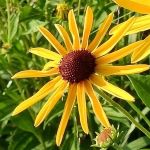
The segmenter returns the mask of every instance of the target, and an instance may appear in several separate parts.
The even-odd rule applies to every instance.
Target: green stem
[[[79,0],[78,3],[78,18],[80,14],[81,1],[82,0]]]
[[[105,100],[111,104],[125,115],[126,115],[127,118],[140,130],[149,138],[150,138],[150,132],[146,129],[133,118],[124,108],[110,98],[103,92],[100,90],[99,93]]]
[[[6,0],[7,14],[7,30],[8,28],[7,32],[8,30],[7,37],[7,42],[10,43],[10,13],[9,4],[9,0]]]
[[[130,102],[127,103],[133,108],[131,109],[134,109],[137,113],[138,115],[142,117],[145,122],[146,122],[149,127],[150,127],[150,122],[148,118],[138,109],[136,105]]]
[[[122,148],[127,142],[131,134],[134,130],[135,129],[135,125],[132,123],[127,133],[124,138],[123,143],[121,144]],[[142,110],[142,114],[145,115],[148,113],[149,113],[149,109],[150,108],[146,107]],[[138,120],[141,118],[136,117],[135,119],[137,122],[141,120]]]

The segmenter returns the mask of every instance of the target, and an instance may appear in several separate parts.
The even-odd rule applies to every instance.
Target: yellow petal
[[[97,48],[99,44],[100,44],[104,37],[110,26],[112,22],[113,16],[114,16],[112,12],[110,15],[109,13],[109,15],[104,21],[102,25],[100,26],[98,31],[95,37],[89,45],[87,49],[90,51],[92,51],[96,48]]]
[[[110,83],[109,83],[106,81],[100,76],[96,75],[92,75],[90,79],[93,83],[94,84],[98,86],[103,90],[109,93],[110,94],[115,96],[116,97],[120,98],[124,100],[130,101],[134,101],[134,96],[133,98],[130,94],[123,90],[118,87],[115,86]]]
[[[39,30],[43,35],[51,44],[57,51],[57,52],[63,56],[67,54],[67,51],[66,50],[57,40],[46,28],[42,27],[40,27]]]
[[[144,14],[149,14],[150,12],[150,0],[114,0],[114,2],[118,4],[120,6],[130,10],[133,11]]]
[[[82,40],[81,49],[86,49],[88,45],[88,41],[89,37],[93,22],[93,13],[91,8],[89,7],[88,6],[86,11],[84,23],[83,35]]]
[[[85,93],[84,84],[85,83],[81,82],[77,84],[77,97],[78,109],[80,118],[80,122],[83,130],[87,135],[89,131],[88,126],[87,119],[86,104]]]
[[[61,97],[62,97],[63,94],[67,85],[67,82],[64,81],[51,96],[48,100],[44,105],[38,114],[35,120],[35,122],[34,126],[36,126],[36,127],[40,125],[48,115],[53,108]]]
[[[136,17],[135,16],[135,20],[131,27],[129,29],[127,33],[126,34],[126,35],[133,34],[138,32],[143,31],[150,29],[150,15],[142,15],[144,16]],[[117,31],[120,26],[126,22],[126,21],[122,23],[121,23],[113,28],[111,30],[109,34],[116,34]]]
[[[63,39],[67,49],[69,52],[73,50],[73,47],[69,36],[65,29],[60,25],[59,24],[55,24],[55,26]]]
[[[42,70],[43,71],[49,70],[51,67],[55,67],[55,69],[58,65],[58,62],[56,61],[49,61],[49,62],[45,64]]]
[[[61,77],[59,76],[54,79],[45,84],[38,92],[31,97],[19,104],[15,109],[12,114],[13,115],[15,115],[23,111],[29,107],[33,105],[43,98],[45,97],[60,84],[57,83],[60,81]]]
[[[107,41],[99,47],[92,52],[95,56],[96,57],[102,56],[103,55],[107,53],[112,50],[112,49],[117,43],[126,33],[133,23],[135,19],[133,16],[132,18],[128,19],[128,21],[120,26],[117,31],[116,34],[112,35],[112,37]]]
[[[96,60],[96,64],[106,64],[111,63],[124,57],[128,55],[134,51],[139,51],[140,48],[143,43],[142,39],[141,41],[138,41],[129,45],[118,50],[111,53],[105,55],[101,57]]]
[[[21,71],[15,74],[12,78],[13,79],[20,78],[24,78],[39,77],[43,77],[50,76],[56,74],[58,74],[58,68],[53,68],[48,71],[44,71],[34,70],[29,70]]]
[[[131,62],[134,63],[135,63],[143,59],[150,54],[150,36],[148,36],[144,41],[142,45],[141,45],[139,49],[136,49],[133,53],[132,57],[131,58]]]
[[[70,115],[75,102],[76,95],[76,91],[77,87],[76,84],[70,84],[68,95],[65,105],[63,113],[59,126],[56,136],[56,142],[57,146],[60,146],[65,130],[68,122],[69,118]]]
[[[75,50],[79,50],[80,48],[80,42],[79,33],[76,22],[73,10],[70,10],[68,14],[69,29],[71,33],[73,40],[73,49]]]
[[[95,94],[92,86],[90,82],[89,81],[85,81],[84,83],[87,95],[89,96],[92,106],[94,112],[97,118],[101,123],[104,127],[109,127],[111,126],[107,117],[101,105],[101,104],[97,98]]]
[[[28,51],[30,52],[37,55],[48,59],[60,61],[61,57],[60,55],[54,52],[44,48],[36,47],[38,48],[32,48]]]
[[[105,76],[112,75],[126,75],[130,74],[139,73],[143,72],[149,69],[150,67],[149,65],[141,64],[137,64],[139,65],[134,65],[118,66],[102,65],[100,65],[96,67],[96,71],[97,73]]]

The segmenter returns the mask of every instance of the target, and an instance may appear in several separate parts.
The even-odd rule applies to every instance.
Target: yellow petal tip
[[[15,111],[13,111],[11,115],[12,116],[18,115],[17,114],[17,112]]]
[[[35,127],[38,127],[39,125],[36,121],[34,124]]]
[[[15,75],[11,77],[11,79],[15,79],[16,77],[16,75]]]

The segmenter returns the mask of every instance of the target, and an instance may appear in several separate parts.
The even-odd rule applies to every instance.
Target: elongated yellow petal
[[[73,50],[73,47],[69,36],[65,29],[60,25],[59,24],[55,24],[55,26],[63,39],[67,49],[69,52]]]
[[[111,53],[105,55],[101,57],[96,60],[96,64],[106,64],[111,63],[124,57],[135,51],[139,51],[140,48],[143,43],[142,39],[141,41],[138,41],[129,45],[118,50]]]
[[[61,57],[60,55],[54,52],[44,48],[36,47],[38,48],[32,48],[28,51],[30,52],[37,55],[48,59],[60,61]]]
[[[88,45],[88,41],[92,26],[93,22],[93,13],[91,8],[89,7],[88,6],[86,11],[84,23],[83,35],[82,40],[81,49],[86,49]]]
[[[120,6],[133,11],[144,14],[150,14],[150,0],[112,0]]]
[[[75,50],[79,50],[80,48],[80,42],[79,33],[76,22],[73,10],[70,10],[68,14],[69,29],[71,33],[73,40],[73,49]]]
[[[77,87],[76,84],[70,84],[68,95],[65,105],[63,114],[60,122],[56,136],[56,143],[58,147],[60,145],[65,131],[69,118],[70,115],[75,102],[76,96],[76,91]]]
[[[96,57],[102,56],[103,55],[107,53],[112,50],[112,49],[117,43],[126,33],[133,23],[135,19],[133,16],[132,18],[131,18],[125,23],[120,26],[120,28],[118,28],[117,33],[113,35],[112,36],[111,38],[99,47],[92,52],[95,56]]]
[[[101,65],[100,65],[96,67],[96,71],[98,74],[106,76],[111,75],[126,75],[130,74],[139,73],[143,72],[149,69],[150,69],[150,65],[140,64],[136,65],[133,65],[119,66]]]
[[[44,71],[34,70],[29,70],[21,71],[15,74],[12,78],[13,79],[20,78],[24,78],[39,77],[43,77],[50,76],[56,74],[58,74],[58,68],[53,68],[48,71]]]
[[[109,127],[111,126],[107,117],[101,105],[101,104],[97,98],[95,94],[92,86],[90,82],[89,81],[85,81],[84,83],[87,95],[89,96],[92,106],[94,112],[97,118],[101,123],[104,127]]]
[[[51,44],[57,51],[57,52],[63,56],[67,54],[67,51],[66,50],[57,40],[46,28],[42,27],[40,27],[39,30],[43,35]]]
[[[55,69],[58,65],[58,62],[56,61],[49,61],[49,62],[45,64],[42,70],[43,71],[49,70],[51,67],[55,67]]]
[[[137,33],[143,31],[150,29],[150,15],[142,15],[144,16],[136,17],[135,16],[135,20],[131,27],[129,29],[127,33],[126,31],[126,35]],[[109,34],[116,34],[117,31],[120,26],[126,22],[126,21],[122,23],[121,23],[118,25],[114,27],[110,30]]]
[[[51,96],[48,100],[44,105],[38,114],[35,120],[35,122],[34,126],[36,126],[36,127],[40,125],[48,115],[53,108],[56,104],[63,94],[65,90],[65,89],[67,86],[67,82],[64,81]]]
[[[131,62],[134,63],[135,63],[143,59],[150,54],[150,36],[148,36],[144,41],[142,45],[141,45],[139,49],[136,49],[133,53],[132,57],[131,58]]]
[[[106,81],[100,76],[96,75],[92,75],[90,79],[92,83],[98,86],[103,90],[109,93],[110,94],[115,96],[116,97],[120,98],[124,100],[130,101],[134,101],[134,96],[133,98],[130,94],[123,90],[118,87],[115,86],[110,83],[109,83]]]
[[[106,18],[101,26],[100,26],[98,31],[95,37],[91,43],[89,45],[87,49],[90,51],[92,51],[96,48],[97,48],[99,44],[100,44],[104,37],[110,26],[112,22],[113,16],[114,16],[112,12],[111,14],[109,14],[107,18]]]
[[[61,77],[59,76],[55,78],[47,83],[35,94],[31,97],[19,104],[15,109],[12,114],[13,115],[15,115],[23,111],[36,103],[40,100],[45,97],[60,84],[57,83],[60,81]]]
[[[81,82],[77,84],[77,98],[78,108],[80,119],[80,121],[83,131],[88,134],[89,130],[88,128],[87,117],[86,106],[85,93],[84,84],[85,83]]]

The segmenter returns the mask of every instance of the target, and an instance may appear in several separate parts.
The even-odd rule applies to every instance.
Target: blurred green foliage
[[[15,107],[22,101],[34,94],[48,79],[37,78],[33,79],[11,80],[11,76],[17,72],[22,70],[33,69],[41,69],[47,60],[28,53],[29,48],[34,47],[45,47],[53,50],[50,44],[42,36],[38,31],[38,26],[45,25],[62,43],[62,40],[56,31],[54,24],[59,23],[67,28],[67,18],[59,18],[57,11],[57,5],[65,2],[68,6],[69,10],[73,8],[75,12],[79,27],[80,34],[82,33],[83,25],[82,19],[87,6],[91,6],[94,12],[94,24],[90,38],[91,40],[96,33],[97,29],[104,19],[110,12],[115,11],[115,18],[112,25],[114,25],[125,20],[134,14],[126,10],[120,9],[118,10],[116,5],[110,0],[89,0],[85,1],[71,0],[65,1],[57,0],[53,1],[49,0],[0,0],[0,150],[47,150],[45,149],[54,150],[96,150],[100,148],[90,147],[95,143],[94,139],[96,136],[95,132],[100,132],[101,126],[94,116],[89,101],[87,105],[89,108],[88,116],[90,131],[90,135],[85,135],[82,130],[80,125],[76,106],[73,111],[62,144],[58,149],[55,143],[55,136],[63,110],[64,102],[59,100],[59,102],[49,116],[41,126],[37,128],[34,127],[34,120],[37,113],[42,106],[43,102],[37,104],[31,108],[14,117],[10,116]],[[127,119],[125,115],[120,112],[115,108],[104,101],[103,102],[104,108],[111,122],[116,128],[119,126],[119,131],[120,135],[116,142],[119,147],[112,146],[110,150],[116,149],[119,150],[138,150],[144,148],[148,148],[150,145],[150,139],[144,136],[142,132],[136,129]],[[143,74],[142,76],[133,76],[129,77],[134,86],[133,87],[126,77],[111,77],[110,81],[127,90],[136,97],[136,104],[139,110],[144,110],[141,112],[148,116],[149,112],[150,100],[149,102],[150,77]],[[141,34],[135,34],[124,38],[116,47],[116,48],[124,46],[141,38],[142,38]],[[144,121],[140,117],[127,103],[114,98],[119,103],[125,108],[142,124],[147,127]],[[119,64],[127,63],[131,60],[127,57],[117,63],[121,63]],[[148,59],[144,62],[148,63]],[[134,88],[135,87],[137,94],[135,92]],[[110,36],[108,35],[105,40]],[[62,98],[65,99],[66,95]]]

